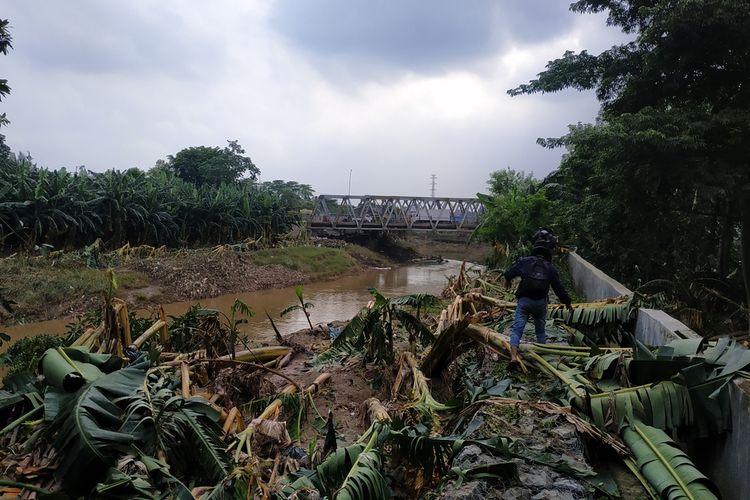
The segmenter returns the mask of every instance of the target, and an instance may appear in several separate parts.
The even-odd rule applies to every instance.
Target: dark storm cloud
[[[161,73],[182,76],[199,74],[200,68],[194,61],[216,61],[221,59],[222,52],[210,53],[203,33],[188,33],[181,17],[166,4],[149,9],[134,3],[121,2],[116,5],[102,1],[86,0],[73,2],[47,1],[5,3],[3,15],[11,20],[14,36],[21,46],[14,57],[23,57],[27,64],[42,72],[65,71],[80,74],[105,74],[124,75]]]
[[[357,67],[374,64],[421,72],[448,70],[456,66],[465,67],[500,52],[513,43],[541,43],[563,33],[572,26],[575,16],[568,12],[568,3],[563,1],[493,0],[399,0],[324,0],[312,1],[280,0],[274,3],[270,18],[272,27],[291,43],[323,61],[337,59]]]

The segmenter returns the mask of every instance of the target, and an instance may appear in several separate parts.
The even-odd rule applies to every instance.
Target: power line
[[[431,197],[433,198],[435,197],[436,187],[436,174],[432,174],[431,177]]]

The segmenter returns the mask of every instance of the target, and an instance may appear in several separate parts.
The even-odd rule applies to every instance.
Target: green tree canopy
[[[5,19],[0,19],[0,53],[7,55],[9,50],[12,49],[12,37],[9,30],[9,21]],[[0,79],[0,100],[11,92],[7,79]],[[0,126],[9,123],[4,112],[0,116]]]
[[[292,181],[274,180],[262,183],[263,187],[268,190],[281,199],[284,204],[291,210],[298,210],[306,208],[312,208],[313,188],[309,185]]]
[[[179,177],[186,181],[199,186],[217,186],[221,184],[229,184],[237,182],[245,176],[251,181],[256,181],[260,171],[253,163],[249,157],[245,156],[245,150],[239,145],[237,140],[232,140],[225,148],[200,146],[183,149],[173,156],[169,156],[165,166]]]
[[[540,184],[534,178],[532,174],[521,171],[516,171],[507,166],[506,169],[495,171],[490,174],[488,185],[490,192],[494,195],[502,196],[510,193],[514,191],[523,192],[531,192]]]
[[[750,2],[733,0],[581,0],[570,5],[573,11],[584,13],[607,12],[607,22],[632,35],[632,40],[598,54],[568,52],[550,63],[537,79],[508,91],[510,95],[557,91],[568,88],[595,91],[602,108],[596,124],[571,126],[566,136],[538,141],[546,147],[567,147],[559,169],[548,181],[557,183],[556,195],[568,201],[564,217],[568,234],[602,266],[628,281],[658,277],[689,276],[708,272],[725,278],[743,261],[748,264],[750,212],[743,201],[750,196],[750,39]],[[738,229],[744,230],[745,259],[739,259]],[[750,280],[746,265],[745,280]]]
[[[540,182],[534,178],[532,174],[514,170],[509,167],[503,170],[492,172],[487,183],[491,195],[477,194],[487,210],[477,234],[484,239],[496,243],[509,244],[517,251],[523,251],[523,245],[538,228],[550,226],[553,219],[554,211],[553,203],[548,199],[544,188],[540,188]]]

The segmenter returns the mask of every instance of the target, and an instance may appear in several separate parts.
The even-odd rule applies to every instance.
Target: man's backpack
[[[531,266],[528,273],[522,277],[522,281],[519,288],[523,295],[533,299],[545,298],[549,290],[549,267],[543,257],[537,257]]]

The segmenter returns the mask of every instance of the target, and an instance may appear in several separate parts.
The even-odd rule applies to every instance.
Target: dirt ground
[[[307,387],[322,373],[330,373],[331,377],[312,398],[319,413],[325,417],[332,410],[338,438],[342,443],[352,444],[367,428],[362,418],[362,402],[370,397],[376,397],[383,401],[389,399],[384,385],[374,388],[381,382],[378,378],[381,369],[363,369],[360,362],[354,361],[355,366],[349,365],[343,366],[336,364],[322,368],[309,366],[316,352],[325,349],[329,344],[327,334],[320,331],[311,334],[309,330],[301,330],[290,335],[285,339],[298,351],[287,366],[282,369],[283,373],[296,381],[301,387]],[[289,383],[286,379],[271,375],[270,380],[278,392]],[[315,416],[313,410],[309,416],[311,418]]]
[[[310,276],[300,271],[292,270],[280,265],[255,265],[248,256],[237,253],[226,253],[221,255],[201,254],[189,254],[160,258],[138,260],[127,265],[123,270],[132,270],[145,274],[148,278],[149,283],[158,283],[158,287],[151,286],[127,291],[129,302],[138,302],[159,300],[165,302],[199,299],[237,292],[244,292],[276,287],[284,287],[306,282],[310,280]]]

